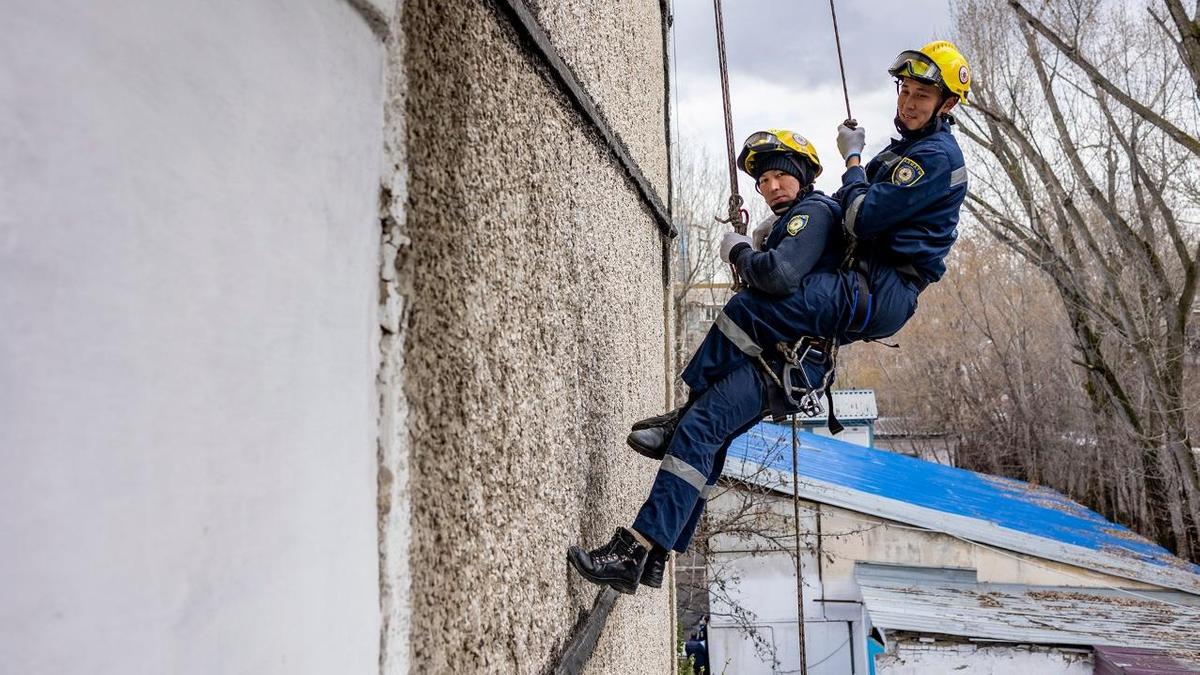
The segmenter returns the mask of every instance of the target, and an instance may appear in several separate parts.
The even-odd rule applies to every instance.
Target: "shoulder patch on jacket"
[[[896,185],[902,187],[908,187],[913,185],[919,181],[924,175],[924,170],[917,162],[910,158],[904,156],[896,166],[892,173],[891,182]]]
[[[800,214],[792,217],[788,222],[786,227],[789,235],[794,236],[805,228],[809,221],[809,214]]]

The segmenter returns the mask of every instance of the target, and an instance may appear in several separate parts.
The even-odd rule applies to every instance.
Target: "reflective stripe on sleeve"
[[[847,233],[854,235],[854,231],[857,217],[862,204],[866,196],[865,192],[855,199],[851,204],[845,216],[844,227]]]
[[[752,357],[761,356],[762,350],[744,330],[739,326],[722,310],[715,319],[715,324],[722,334],[737,346],[743,352]]]
[[[967,182],[968,176],[967,168],[964,166],[952,171],[950,175],[950,187],[952,188]]]
[[[703,489],[701,489],[700,494],[700,498],[705,500],[709,499],[714,492],[717,486],[715,485],[705,485]]]
[[[699,471],[684,461],[672,455],[666,455],[662,461],[660,469],[676,476],[686,482],[702,494],[706,484],[706,477],[702,475]]]

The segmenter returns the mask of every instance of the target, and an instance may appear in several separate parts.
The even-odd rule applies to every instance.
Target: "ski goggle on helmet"
[[[965,103],[970,88],[971,74],[967,61],[953,44],[947,41],[936,41],[927,44],[919,50],[906,50],[898,55],[887,71],[894,77],[907,77],[926,84],[941,86]]]
[[[813,178],[818,177],[823,170],[814,145],[805,138],[789,130],[779,129],[767,129],[769,130],[756,132],[747,138],[737,159],[737,164],[740,169],[756,179],[756,166],[760,160],[768,156],[786,155],[792,157],[794,162],[799,162],[801,158],[811,164],[814,170]]]

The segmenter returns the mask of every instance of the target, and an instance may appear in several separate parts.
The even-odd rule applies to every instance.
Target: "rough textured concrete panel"
[[[411,442],[413,671],[418,672],[540,672],[552,666],[581,610],[590,606],[597,589],[568,571],[564,557],[569,542],[602,543],[616,525],[631,521],[657,467],[625,449],[622,441],[631,420],[662,409],[664,397],[661,250],[656,228],[619,169],[511,36],[507,24],[479,3],[406,2],[404,13],[409,168],[408,232],[413,271],[405,361]],[[652,591],[620,599],[597,649],[609,672],[658,673],[670,661],[668,592]],[[660,116],[649,133],[663,135]]]
[[[614,0],[588,3],[541,0],[535,3],[538,20],[546,30],[555,46],[587,89],[608,121],[628,146],[633,156],[665,204],[668,198],[668,170],[664,144],[665,85],[661,7],[659,0]]]
[[[364,673],[376,670],[379,639],[375,488],[378,189],[382,138],[382,44],[344,1],[304,3],[64,0],[4,3],[0,64],[0,381],[0,672],[25,674]]]

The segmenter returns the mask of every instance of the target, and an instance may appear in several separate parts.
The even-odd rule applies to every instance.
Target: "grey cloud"
[[[723,3],[730,78],[748,74],[758,77],[791,82],[798,89],[827,84],[840,84],[837,56],[828,2],[817,0],[727,0]],[[884,71],[896,54],[939,37],[945,37],[952,23],[948,0],[912,0],[893,6],[862,0],[836,2],[850,93],[878,87],[888,77]],[[674,0],[677,73],[700,76],[707,72],[717,77],[716,41],[712,3],[708,0]]]

